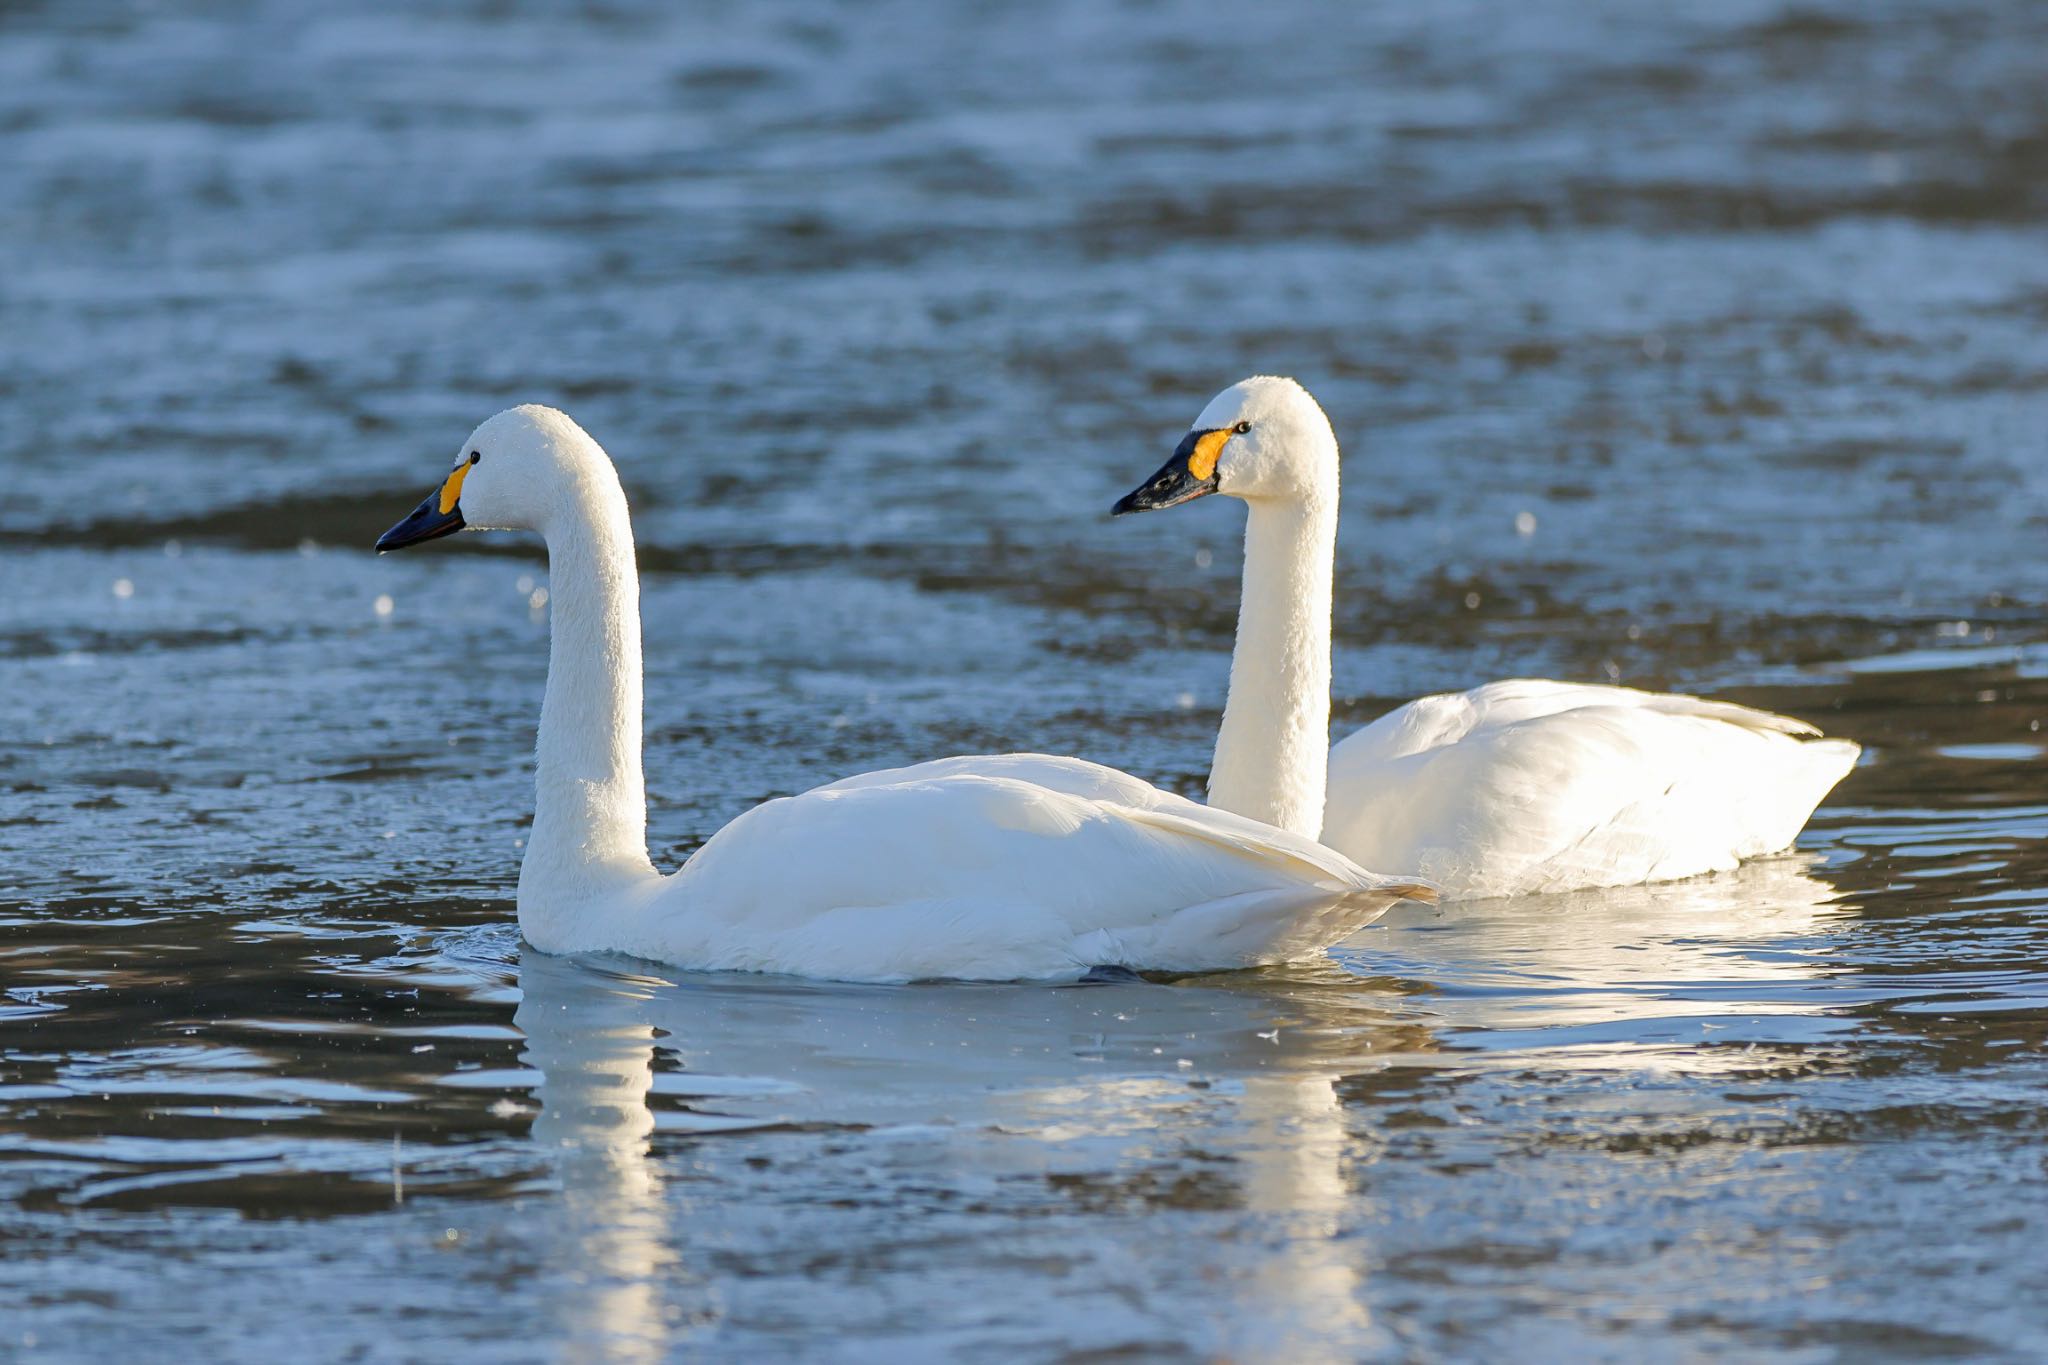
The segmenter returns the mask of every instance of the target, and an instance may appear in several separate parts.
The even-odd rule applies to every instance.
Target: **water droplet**
[[[516,590],[520,596],[530,596],[536,585],[533,576],[529,574],[521,574],[516,581]]]
[[[395,609],[394,599],[388,594],[379,594],[374,600],[372,606],[376,616],[383,618],[391,616]]]
[[[1207,569],[1213,563],[1213,554],[1207,547],[1197,548],[1194,554],[1194,562],[1197,568]]]
[[[302,538],[297,545],[297,553],[303,558],[311,558],[317,555],[320,549],[318,542],[311,538]]]
[[[549,593],[546,587],[536,587],[531,592],[528,598],[528,603],[530,610],[537,613],[543,610],[549,602]]]
[[[1182,710],[1191,710],[1197,705],[1197,697],[1190,691],[1182,691],[1175,697],[1175,705]]]
[[[1469,591],[1464,595],[1463,603],[1467,610],[1475,610],[1480,606],[1482,599],[1480,594],[1475,591]]]
[[[1660,335],[1653,333],[1645,335],[1641,340],[1640,347],[1645,357],[1652,360],[1660,359],[1666,352],[1666,342]]]
[[[1517,513],[1514,519],[1514,527],[1518,536],[1525,538],[1532,537],[1537,528],[1537,519],[1534,513],[1526,509]]]
[[[134,585],[130,579],[124,577],[115,579],[112,585],[112,593],[116,598],[125,600],[131,598],[134,594]]]

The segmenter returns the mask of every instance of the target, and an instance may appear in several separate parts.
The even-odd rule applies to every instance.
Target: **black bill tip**
[[[458,505],[445,513],[440,510],[440,495],[438,491],[427,496],[406,518],[383,533],[375,544],[376,552],[383,553],[419,544],[446,536],[463,529],[465,524]]]
[[[1152,476],[1117,501],[1111,509],[1111,516],[1168,508],[1218,491],[1218,480],[1213,455],[1206,460],[1207,476],[1198,476],[1190,465],[1197,459],[1203,438],[1214,434],[1197,430],[1184,438],[1170,459]]]

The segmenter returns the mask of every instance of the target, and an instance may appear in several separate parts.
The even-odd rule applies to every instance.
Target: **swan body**
[[[1306,834],[1366,865],[1422,875],[1456,898],[1508,896],[1671,880],[1716,871],[1789,846],[1821,800],[1854,765],[1860,749],[1792,718],[1690,696],[1539,680],[1511,680],[1410,702],[1328,748],[1331,604],[1337,518],[1338,452],[1328,418],[1293,380],[1261,376],[1236,384],[1211,401],[1165,467],[1116,505],[1119,513],[1167,507],[1218,491],[1248,504],[1243,595],[1228,697],[1209,786],[1211,804]]]
[[[857,776],[759,806],[725,826],[672,875],[659,875],[647,856],[641,751],[641,666],[637,577],[627,505],[610,457],[564,413],[531,405],[499,414],[475,430],[445,483],[378,543],[392,550],[467,528],[537,529],[547,538],[551,565],[552,650],[537,742],[536,811],[519,877],[518,922],[531,945],[546,952],[618,952],[701,970],[746,970],[855,981],[1071,979],[1100,964],[1169,972],[1228,969],[1301,958],[1342,939],[1402,898],[1430,898],[1430,888],[1374,875],[1312,839],[1170,794],[1123,773],[1074,759],[1028,754],[957,758]]]
[[[1689,696],[1538,680],[1510,680],[1412,701],[1341,740],[1331,751],[1323,841],[1378,866],[1412,867],[1469,897],[1502,896],[1661,881],[1732,869],[1742,860],[1788,848],[1822,799],[1854,765],[1859,749],[1789,717]]]

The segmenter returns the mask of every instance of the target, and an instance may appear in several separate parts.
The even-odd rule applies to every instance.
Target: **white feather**
[[[1248,505],[1242,605],[1227,702],[1210,781],[1211,803],[1309,835],[1365,865],[1432,879],[1447,897],[1505,896],[1690,877],[1788,847],[1825,794],[1854,766],[1859,750],[1798,720],[1697,697],[1537,680],[1514,680],[1411,702],[1329,748],[1331,594],[1337,527],[1338,452],[1328,419],[1305,390],[1291,380],[1260,376],[1225,389],[1196,420],[1198,431],[1231,431],[1215,467],[1216,490]]]
[[[536,813],[519,879],[518,920],[529,943],[546,952],[615,951],[695,969],[736,969],[858,981],[1069,979],[1101,964],[1170,972],[1237,968],[1304,957],[1344,938],[1401,898],[1430,898],[1429,888],[1374,875],[1313,840],[1198,804],[1096,764],[1036,754],[954,759],[863,775],[759,806],[720,830],[675,875],[659,876],[647,858],[641,759],[641,662],[637,580],[626,501],[608,456],[562,413],[527,406],[491,418],[464,445],[457,509],[472,526],[539,529],[549,542],[553,612],[550,667],[538,739]]]
[[[1503,896],[1674,879],[1733,868],[1740,860],[1787,848],[1822,798],[1853,767],[1859,748],[1847,741],[1810,739],[1812,727],[1787,717],[1688,696],[1536,680],[1512,680],[1410,702],[1344,739],[1331,750],[1323,840],[1370,865],[1415,869],[1455,897]]]
[[[1072,978],[1099,964],[1172,972],[1224,969],[1299,958],[1344,938],[1416,888],[1374,876],[1315,843],[1189,802],[1118,773],[1069,759],[1009,755],[954,759],[850,779],[756,807],[721,830],[672,877],[654,880],[630,896],[567,910],[521,900],[522,925],[536,947],[555,952],[610,950],[699,968],[780,972],[847,980]],[[1068,780],[1057,786],[1028,780],[1031,772]]]

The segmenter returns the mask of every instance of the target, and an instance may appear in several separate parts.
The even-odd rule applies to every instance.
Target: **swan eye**
[[[1243,420],[1239,420],[1232,429],[1234,433],[1240,435],[1247,434],[1251,428],[1249,421]]]
[[[468,464],[473,466],[479,462],[481,457],[480,451],[472,450],[469,455]]]

